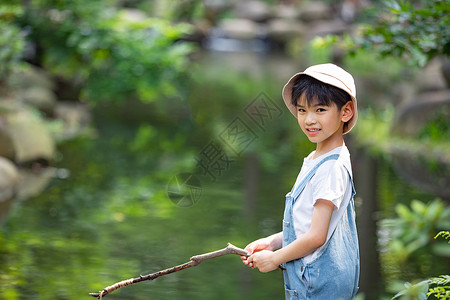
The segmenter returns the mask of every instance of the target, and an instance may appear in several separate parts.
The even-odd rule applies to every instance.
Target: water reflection
[[[296,120],[283,117],[277,125],[260,132],[252,147],[237,157],[229,169],[213,182],[201,178],[202,193],[197,202],[185,207],[175,205],[167,195],[168,182],[177,174],[195,171],[196,157],[202,148],[218,136],[254,97],[263,89],[271,99],[278,99],[280,85],[277,80],[264,74],[262,66],[253,63],[253,69],[231,75],[221,74],[220,81],[213,85],[207,80],[215,70],[220,73],[220,65],[203,70],[203,77],[193,87],[188,100],[190,116],[163,120],[153,114],[153,106],[131,106],[106,109],[99,108],[98,138],[92,139],[78,139],[63,144],[60,148],[62,159],[57,167],[71,171],[68,179],[53,178],[44,193],[13,205],[8,218],[0,230],[0,296],[4,299],[80,299],[118,281],[154,272],[186,262],[193,255],[223,248],[229,242],[241,247],[258,237],[265,236],[280,229],[285,193],[290,189],[303,157],[311,151],[312,146],[295,131],[291,129]],[[113,299],[278,299],[283,295],[282,273],[277,271],[265,274],[245,268],[236,255],[207,261],[197,267],[122,289],[106,297]],[[380,207],[367,207],[362,216],[368,221],[377,210],[389,215],[396,200],[417,198],[427,200],[433,198],[402,183],[394,174],[389,163],[382,159],[368,163],[353,150],[355,173],[359,174],[358,192],[363,204],[380,203]],[[373,227],[366,227],[361,239],[372,239],[372,250],[376,248],[376,234]],[[133,123],[115,116],[140,110],[142,120],[135,115]],[[369,282],[373,274],[365,269]],[[259,79],[248,75],[263,73]],[[381,181],[383,189],[374,190]],[[372,176],[376,170],[378,177]]]

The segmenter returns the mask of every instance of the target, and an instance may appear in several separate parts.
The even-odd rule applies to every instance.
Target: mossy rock
[[[20,182],[18,188],[17,197],[20,199],[27,199],[38,195],[42,193],[48,186],[50,182],[55,175],[55,169],[51,167],[50,168],[46,168],[36,171],[26,168],[19,169]]]
[[[51,161],[55,153],[55,147],[54,142],[42,119],[37,112],[28,106],[19,104],[13,101],[0,101],[0,151],[0,155],[21,164],[38,160]]]
[[[3,157],[0,157],[0,202],[6,201],[13,198],[17,190],[19,179],[18,171],[15,165],[9,160]]]

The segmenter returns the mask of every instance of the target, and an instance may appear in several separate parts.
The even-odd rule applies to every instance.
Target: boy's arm
[[[303,235],[288,245],[275,252],[267,251],[261,251],[249,257],[248,263],[256,267],[262,272],[267,272],[276,269],[280,264],[299,258],[303,257],[312,252],[316,249],[323,245],[326,241],[329,226],[332,214],[334,209],[334,205],[331,201],[320,199],[318,199],[314,207],[311,226],[309,230]]]

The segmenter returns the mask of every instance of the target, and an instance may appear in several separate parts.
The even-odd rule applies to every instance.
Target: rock
[[[309,23],[307,32],[309,37],[323,36],[331,34],[340,35],[338,34],[348,33],[351,29],[350,25],[347,24],[343,21],[339,19],[331,19],[333,20],[321,21],[317,21]]]
[[[306,2],[300,6],[300,19],[303,21],[307,22],[311,22],[319,20],[328,20],[332,18],[332,12],[329,5],[328,5],[321,1],[308,1]]]
[[[143,10],[129,8],[125,8],[120,10],[120,16],[122,20],[128,23],[133,23],[140,22],[147,19],[148,18],[147,14],[142,11]]]
[[[417,76],[416,83],[417,81],[417,87],[419,91],[429,91],[446,89],[447,85],[442,71],[442,61],[437,58],[430,61]]]
[[[257,22],[264,22],[274,16],[268,4],[261,1],[253,0],[248,1],[238,2],[235,8],[236,15],[240,18],[247,19]]]
[[[340,15],[341,17],[345,22],[349,23],[354,21],[357,14],[358,8],[358,1],[344,1],[341,6],[340,11]]]
[[[249,40],[257,38],[261,33],[261,28],[254,22],[250,20],[244,19],[225,19],[220,22],[218,26],[218,30],[222,32],[224,37],[236,39]]]
[[[270,39],[275,42],[283,44],[291,40],[301,36],[304,34],[304,29],[303,25],[299,22],[295,20],[283,19],[273,19],[268,22],[267,29],[267,34]]]
[[[47,168],[44,168],[36,172],[30,169],[25,169],[23,168],[19,169],[20,181],[18,186],[17,197],[21,199],[27,199],[39,195],[47,187],[49,183],[55,176],[56,169],[51,167]]]
[[[52,115],[54,107],[57,101],[54,92],[46,88],[35,86],[24,90],[17,95],[23,102],[36,108],[43,112],[44,112],[48,115]]]
[[[85,130],[89,127],[91,120],[91,115],[89,110],[87,106],[81,103],[69,102],[60,102],[56,105],[54,114],[57,119],[62,121],[63,125],[62,130],[57,133],[56,138],[59,141],[69,139],[78,136],[81,132]]]
[[[450,88],[450,59],[443,59],[442,64],[441,70],[443,77],[445,80],[448,88]]]
[[[12,199],[16,193],[19,181],[18,171],[15,165],[9,160],[3,157],[0,157],[0,202],[6,201]]]
[[[296,20],[300,18],[300,12],[298,8],[293,5],[289,5],[281,3],[274,8],[274,17],[279,19]]]
[[[45,70],[29,65],[28,66],[13,74],[12,76],[12,86],[14,95],[14,99],[26,104],[30,105],[49,115],[51,115],[54,106],[57,100],[54,91],[55,83]]]
[[[48,89],[49,90],[55,90],[55,84],[52,79],[50,75],[43,69],[36,67],[32,65],[28,65],[16,73],[13,74],[14,80],[13,85],[19,89],[17,90],[25,89],[36,86]]]
[[[11,159],[14,159],[14,146],[12,138],[9,133],[7,127],[6,122],[0,115],[0,156]]]
[[[55,146],[49,132],[41,118],[28,106],[2,101],[0,104],[0,118],[1,122],[0,131],[0,138],[3,137],[0,147],[0,155],[4,156],[20,164],[38,160],[51,161],[55,152]]]

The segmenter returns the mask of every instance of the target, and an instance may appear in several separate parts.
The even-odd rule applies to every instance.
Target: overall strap
[[[317,170],[321,165],[327,161],[332,160],[336,160],[339,158],[339,154],[333,154],[326,157],[314,166],[305,177],[304,177],[295,190],[292,194],[292,198],[293,200],[292,205],[296,200],[302,192],[309,181],[315,174]]]

